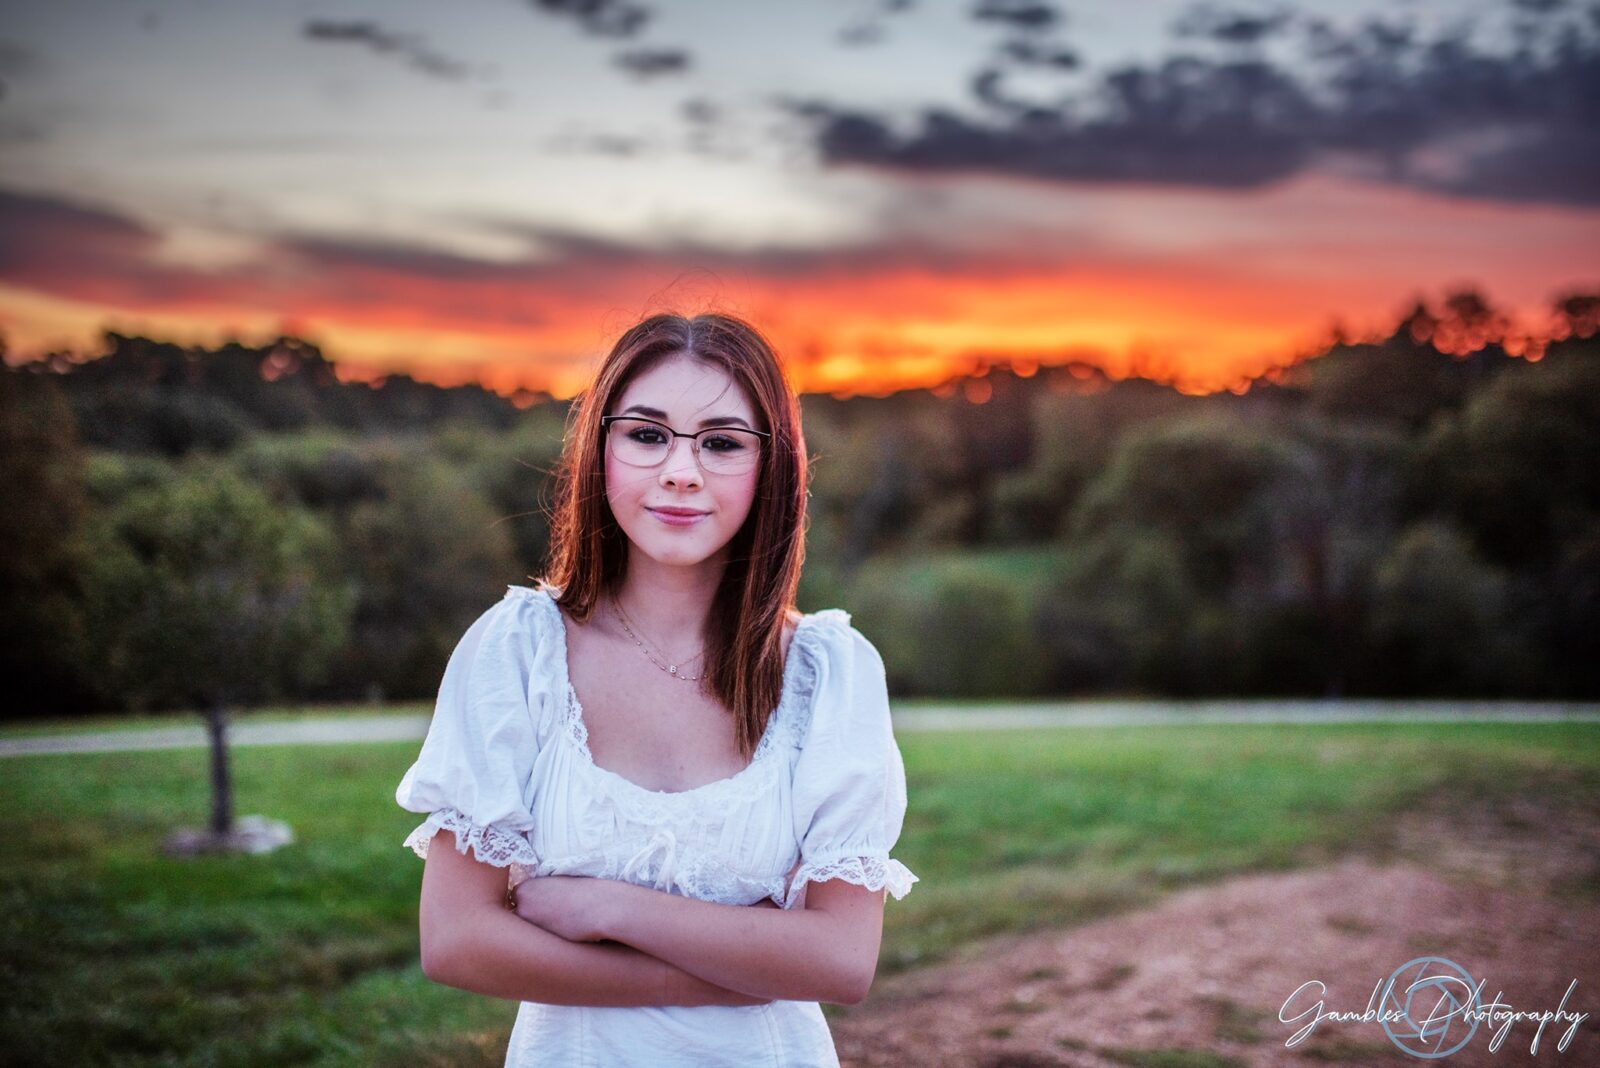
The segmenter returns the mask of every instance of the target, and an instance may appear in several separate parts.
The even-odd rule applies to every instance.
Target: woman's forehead
[[[710,417],[736,416],[749,421],[754,414],[753,406],[736,380],[718,365],[683,357],[673,357],[640,373],[617,396],[613,412],[620,413],[633,406],[643,406],[664,414],[655,417],[698,423]]]

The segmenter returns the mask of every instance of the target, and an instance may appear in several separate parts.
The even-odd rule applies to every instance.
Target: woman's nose
[[[669,480],[676,485],[686,482],[697,483],[701,475],[698,460],[694,453],[694,441],[688,438],[677,438],[670,447],[668,455],[662,463],[661,476],[663,480]]]

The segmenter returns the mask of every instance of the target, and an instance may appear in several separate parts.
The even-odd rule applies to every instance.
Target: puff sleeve
[[[818,663],[812,716],[794,771],[795,829],[801,852],[801,865],[792,878],[783,904],[785,908],[803,907],[808,883],[840,879],[875,890],[886,888],[899,900],[919,878],[890,854],[900,835],[907,805],[904,763],[893,734],[884,665],[875,647],[852,625],[841,623],[827,627]]]
[[[480,861],[502,867],[538,864],[527,834],[533,828],[531,778],[539,742],[530,697],[530,674],[538,631],[526,599],[509,594],[485,612],[466,630],[447,662],[432,719],[418,757],[401,780],[394,797],[402,809],[429,817],[404,840],[418,856],[425,858],[434,835],[443,828],[454,832],[457,851],[465,855],[470,847]]]

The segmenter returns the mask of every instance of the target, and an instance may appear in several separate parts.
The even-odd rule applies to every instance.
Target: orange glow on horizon
[[[1029,271],[973,267],[962,275],[914,268],[828,274],[795,280],[746,278],[733,295],[662,303],[625,316],[620,302],[595,293],[564,294],[531,284],[521,293],[502,283],[422,283],[390,277],[364,279],[370,290],[385,293],[385,303],[347,307],[319,296],[285,314],[180,306],[125,313],[0,285],[0,320],[12,363],[63,348],[98,352],[101,328],[208,347],[245,333],[266,340],[285,332],[317,344],[337,366],[341,381],[375,381],[399,372],[443,387],[472,382],[525,403],[530,392],[568,399],[585,388],[609,345],[634,319],[658,310],[723,310],[750,320],[775,344],[797,391],[849,395],[933,387],[949,379],[1005,364],[1024,376],[1061,366],[1078,379],[1144,377],[1192,394],[1247,390],[1250,380],[1274,374],[1329,345],[1335,323],[1365,322],[1364,336],[1393,325],[1406,294],[1381,307],[1354,285],[1325,281],[1313,291],[1300,282],[1224,265],[1201,271],[1194,264],[1113,262]],[[625,292],[646,292],[656,276],[641,271],[612,279]]]

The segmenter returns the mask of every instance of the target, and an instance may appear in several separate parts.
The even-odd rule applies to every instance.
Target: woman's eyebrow
[[[711,417],[701,420],[699,427],[716,426],[734,424],[742,425],[748,428],[750,424],[741,417],[728,415]],[[659,409],[637,404],[630,406],[620,414],[636,412],[647,417],[664,421],[667,417],[667,413]]]

